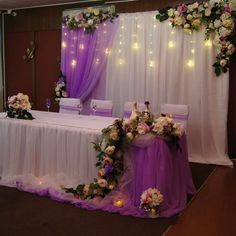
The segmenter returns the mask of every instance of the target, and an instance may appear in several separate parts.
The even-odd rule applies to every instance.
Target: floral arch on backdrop
[[[62,34],[62,72],[67,78],[67,89],[70,97],[79,97],[86,103],[90,98],[111,99],[114,104],[114,116],[122,116],[124,101],[142,101],[149,100],[153,112],[160,112],[160,104],[169,103],[189,104],[190,108],[189,124],[188,131],[189,159],[194,162],[219,164],[231,166],[232,164],[227,155],[227,121],[228,87],[229,83],[227,70],[221,69],[228,64],[227,58],[220,58],[227,60],[225,65],[222,61],[220,69],[222,73],[217,79],[213,66],[217,55],[211,41],[205,41],[205,33],[204,26],[198,28],[198,32],[192,31],[191,35],[185,33],[177,27],[173,28],[168,21],[161,23],[156,19],[157,12],[144,12],[120,14],[112,23],[104,19],[101,24],[93,25],[91,21],[89,27],[94,26],[91,34],[87,33],[85,25],[81,25],[79,29],[68,29],[63,23]],[[90,9],[83,17],[94,17],[99,15]],[[175,18],[166,10],[158,13],[164,14],[166,18]],[[70,19],[66,20],[66,26],[70,25]],[[229,1],[221,1],[223,5]],[[82,19],[74,19],[77,23]],[[228,22],[231,28],[233,22]],[[179,25],[184,28],[184,23]],[[116,16],[112,15],[108,20]],[[229,48],[233,52],[233,46]]]

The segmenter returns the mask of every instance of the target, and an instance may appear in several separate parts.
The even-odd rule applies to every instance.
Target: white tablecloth
[[[79,183],[88,183],[92,181],[94,177],[97,177],[97,170],[95,166],[96,160],[96,154],[92,143],[98,141],[101,134],[102,129],[113,123],[115,118],[92,116],[83,116],[37,111],[30,111],[35,118],[33,121],[6,118],[6,113],[0,113],[0,184],[11,186],[15,186],[16,181],[28,182],[33,185],[38,184],[42,185],[46,184],[55,187],[61,184],[75,186]]]

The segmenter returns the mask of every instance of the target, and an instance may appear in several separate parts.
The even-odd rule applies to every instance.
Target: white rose
[[[168,10],[168,16],[171,17],[174,15],[175,10],[172,8]]]
[[[93,20],[91,19],[88,20],[88,25],[91,25],[89,26],[93,25]]]
[[[214,27],[217,28],[221,27],[222,23],[221,20],[215,20],[214,23]]]
[[[98,181],[98,185],[103,188],[107,186],[107,182],[106,179],[99,179]]]
[[[107,153],[109,155],[113,154],[115,150],[115,146],[109,146],[105,149],[105,153]]]
[[[193,26],[197,28],[201,25],[201,23],[200,19],[195,19],[192,23]]]
[[[187,20],[190,20],[190,22],[193,18],[194,17],[190,14],[187,15]]]
[[[227,60],[226,59],[222,59],[220,60],[220,64],[222,67],[226,66],[227,62]]]
[[[174,11],[174,15],[177,16],[181,15],[180,14],[178,11]]]
[[[185,23],[185,19],[183,17],[179,16],[178,16],[174,18],[174,24],[179,26]]]
[[[134,138],[132,133],[130,132],[129,131],[126,135],[129,140],[133,140],[133,138]]]
[[[209,9],[204,10],[206,11],[204,12],[205,16],[210,16],[211,14],[211,9],[207,8]]]
[[[199,4],[200,3],[196,2],[192,4],[192,6],[194,9],[198,8]]]
[[[190,28],[190,24],[185,24],[184,27],[184,29],[186,29]]]
[[[99,9],[95,8],[93,12],[95,16],[99,15],[100,12]]]
[[[110,133],[110,135],[109,135],[112,140],[118,140],[119,139],[118,134],[116,130],[112,130]]]

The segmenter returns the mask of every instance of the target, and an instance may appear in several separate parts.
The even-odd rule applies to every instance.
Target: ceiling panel
[[[61,4],[79,3],[92,2],[102,2],[104,1],[94,0],[90,0],[78,1],[74,0],[69,1],[63,0],[0,0],[0,8],[1,10],[8,9],[15,9],[26,8],[42,6],[54,5]]]

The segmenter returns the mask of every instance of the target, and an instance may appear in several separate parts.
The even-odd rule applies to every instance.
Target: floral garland
[[[212,32],[214,35],[213,43],[216,48],[216,62],[212,65],[215,69],[215,73],[218,77],[222,72],[226,73],[228,70],[232,56],[235,50],[236,42],[236,38],[234,30],[234,26],[236,17],[236,11],[234,11],[232,5],[229,0],[221,0],[213,4],[208,1],[205,1],[201,3],[197,2],[188,5],[184,4],[179,5],[174,8],[167,8],[160,10],[156,17],[160,22],[169,19],[173,27],[179,27],[183,28],[185,32],[190,33],[195,30],[198,31],[202,25],[206,25],[206,32],[205,30],[206,39],[209,39]]]
[[[55,101],[59,103],[61,98],[64,97],[68,97],[68,94],[66,90],[66,78],[62,73],[61,71],[59,77],[59,78],[57,82],[55,84],[55,90],[54,88],[55,94]]]
[[[8,98],[6,110],[7,114],[7,117],[11,118],[24,119],[29,120],[33,120],[34,118],[30,112],[29,111],[31,108],[31,104],[30,104],[28,95],[24,95],[23,93],[19,93],[16,95],[14,95]]]
[[[112,22],[115,17],[118,17],[113,6],[112,6],[106,10],[97,8],[89,7],[83,12],[80,13],[76,16],[70,16],[68,15],[63,17],[63,22],[64,26],[65,26],[71,30],[82,28],[83,29],[88,33],[89,33],[93,32],[96,27],[97,29],[98,24],[99,24],[109,19]]]
[[[103,197],[116,187],[119,181],[119,177],[123,174],[124,170],[123,161],[123,155],[132,141],[137,137],[144,134],[151,133],[157,136],[170,138],[175,141],[177,143],[182,134],[180,124],[174,123],[172,118],[167,115],[154,120],[152,115],[148,110],[141,113],[137,111],[133,111],[130,120],[116,119],[113,124],[102,130],[102,141],[94,144],[94,148],[98,153],[96,166],[98,169],[98,179],[94,179],[94,182],[86,185],[84,184],[79,184],[76,189],[70,188],[63,188],[68,193],[72,193],[81,199],[91,199],[95,197]],[[175,143],[175,147],[177,148],[180,146]]]

